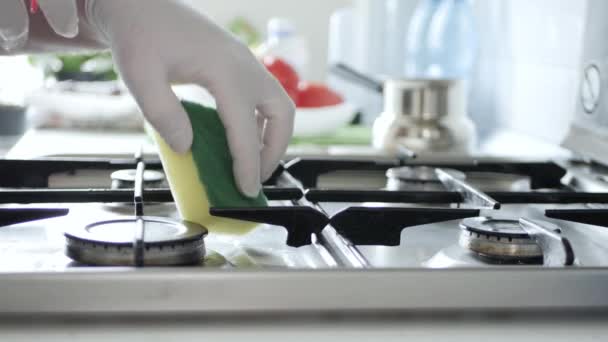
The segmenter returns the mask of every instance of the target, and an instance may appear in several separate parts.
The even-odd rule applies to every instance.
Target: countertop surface
[[[53,130],[29,130],[8,153],[7,158],[24,159],[53,156],[62,157],[111,157],[122,158],[133,155],[142,147],[144,154],[156,155],[156,148],[153,142],[144,133],[130,132],[63,130],[51,129]],[[558,146],[534,139],[516,132],[501,131],[486,139],[474,154],[518,158],[557,158],[569,156],[567,151]],[[378,156],[383,154],[372,147],[359,144],[318,144],[310,143],[304,144],[301,140],[296,144],[291,145],[286,153],[290,156]]]

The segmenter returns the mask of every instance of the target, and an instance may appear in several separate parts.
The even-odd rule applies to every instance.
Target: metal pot
[[[448,127],[444,125],[443,121],[449,114],[450,103],[451,99],[450,94],[456,85],[456,81],[445,79],[390,79],[380,82],[345,65],[339,64],[331,67],[331,72],[343,78],[368,88],[384,95],[384,110],[374,124],[373,137],[373,146],[391,153],[398,154],[401,149],[405,148],[415,152],[440,151],[445,151],[450,149],[454,143],[454,136]]]

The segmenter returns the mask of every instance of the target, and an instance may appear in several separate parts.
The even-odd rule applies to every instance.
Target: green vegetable
[[[88,80],[112,81],[117,79],[118,75],[114,67],[111,52],[106,52],[83,54],[66,54],[44,55],[34,55],[29,57],[30,64],[42,67],[47,77],[54,77],[60,80],[79,79]]]
[[[256,46],[260,44],[260,36],[256,29],[244,18],[240,17],[237,17],[228,24],[228,30],[236,36],[240,40],[251,48],[255,48]]]
[[[308,145],[325,146],[341,146],[339,145],[367,146],[371,145],[372,137],[371,128],[358,125],[349,125],[351,126],[344,127],[329,135],[325,135],[308,137],[293,137],[290,143],[294,146]]]

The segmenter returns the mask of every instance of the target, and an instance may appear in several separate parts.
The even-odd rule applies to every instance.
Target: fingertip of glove
[[[75,25],[66,27],[60,34],[66,38],[75,38],[79,33],[79,28],[77,22]]]
[[[249,182],[237,181],[237,186],[240,192],[245,196],[251,198],[256,198],[259,194],[261,190],[261,184],[258,182]]]
[[[178,136],[174,135],[170,136],[166,139],[168,144],[175,153],[184,154],[190,151],[192,144],[192,134],[185,133]]]
[[[268,166],[263,168],[262,173],[261,181],[264,182],[271,178],[274,173],[276,169],[276,165],[274,166]]]

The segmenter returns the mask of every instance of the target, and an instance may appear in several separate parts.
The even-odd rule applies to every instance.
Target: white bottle
[[[386,0],[386,41],[385,50],[386,68],[385,73],[395,78],[405,77],[404,62],[406,59],[406,40],[409,24],[413,14],[418,4],[418,0]]]
[[[381,75],[385,73],[385,57],[386,31],[386,0],[357,0],[354,4],[356,19],[354,30],[356,36],[355,45],[357,60],[355,67],[359,70],[367,74],[374,75]]]
[[[267,40],[257,50],[257,55],[261,57],[268,56],[273,56],[282,59],[291,65],[298,73],[301,79],[306,79],[308,75],[309,60],[310,58],[309,53],[308,44],[305,38],[297,34],[295,27],[292,22],[284,18],[271,18],[267,25]]]
[[[328,62],[330,65],[339,63],[343,63],[349,65],[355,65],[356,60],[355,55],[355,49],[354,45],[355,39],[354,29],[355,25],[355,15],[353,7],[345,7],[334,11],[330,17],[330,21],[328,37],[329,46],[328,47]]]

